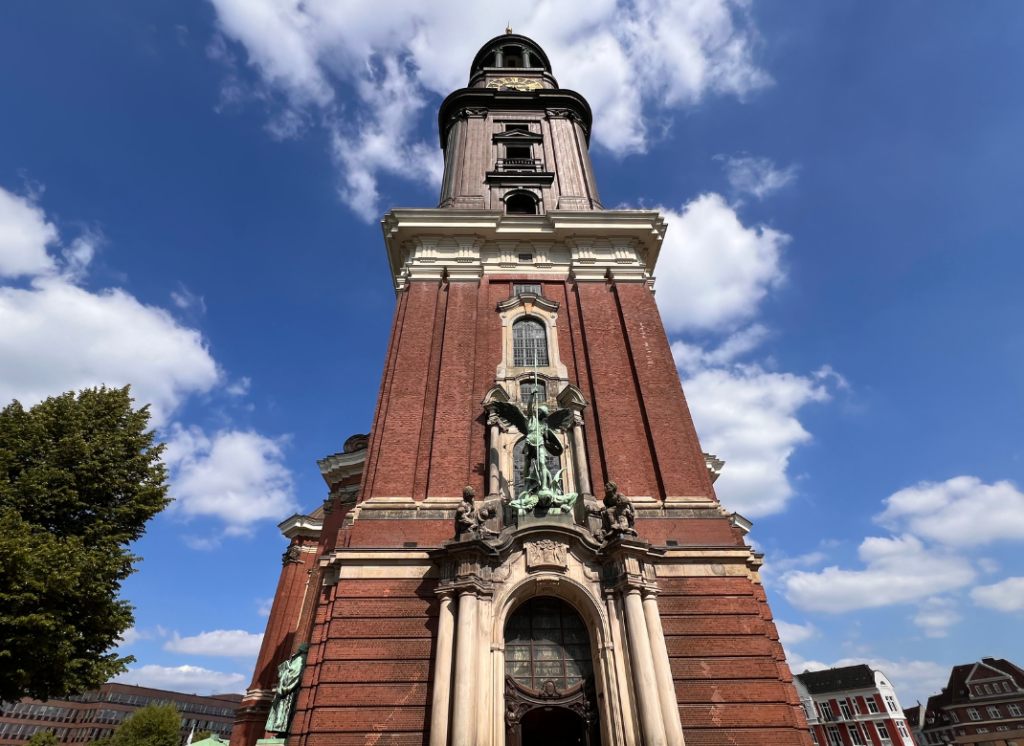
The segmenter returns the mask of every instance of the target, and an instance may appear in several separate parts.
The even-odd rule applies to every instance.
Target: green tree
[[[197,731],[193,736],[193,743],[210,738],[212,735],[212,731],[208,730],[201,731]]]
[[[109,736],[92,743],[104,746],[178,746],[180,738],[181,716],[175,705],[152,703],[136,711],[129,717]]]
[[[133,607],[119,596],[122,582],[135,571],[134,564],[140,560],[127,548],[144,534],[146,523],[168,505],[166,472],[160,458],[163,447],[147,429],[150,416],[147,406],[135,411],[128,389],[100,388],[52,397],[27,410],[16,401],[0,411],[0,701],[12,702],[28,696],[44,701],[94,688],[125,670],[134,657],[119,657],[115,649],[119,637],[134,623]]]
[[[27,746],[58,746],[59,741],[53,730],[48,729],[36,731],[27,742]]]

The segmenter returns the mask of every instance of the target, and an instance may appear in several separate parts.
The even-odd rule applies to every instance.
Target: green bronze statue
[[[523,476],[525,489],[517,496],[513,495],[509,503],[522,517],[539,507],[552,514],[570,513],[576,501],[577,493],[563,494],[561,486],[562,468],[552,473],[547,462],[548,454],[562,455],[563,448],[556,434],[567,429],[573,422],[574,412],[569,409],[557,409],[551,413],[547,406],[536,401],[539,389],[535,372],[535,383],[524,410],[510,402],[495,402],[494,407],[498,414],[525,435]]]
[[[304,643],[299,646],[297,653],[278,666],[279,681],[267,720],[266,731],[270,733],[285,734],[289,733],[308,652],[309,645]]]

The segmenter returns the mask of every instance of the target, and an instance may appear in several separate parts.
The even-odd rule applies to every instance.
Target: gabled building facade
[[[954,667],[946,686],[940,694],[930,697],[926,706],[921,727],[923,739],[922,746],[944,744],[975,744],[989,746],[1024,746],[1024,671],[1006,659],[984,658],[977,662]]]
[[[331,491],[323,507],[280,524],[290,543],[253,682],[241,708],[231,746],[251,746],[262,737],[293,746],[395,745],[490,746],[566,743],[612,746],[811,746],[811,740],[758,573],[762,560],[743,540],[751,524],[720,506],[713,487],[723,462],[701,451],[653,293],[654,274],[667,225],[656,210],[603,210],[589,156],[591,111],[583,96],[558,86],[546,55],[533,40],[509,33],[486,43],[473,62],[467,87],[453,92],[441,105],[438,123],[445,170],[438,208],[391,210],[381,223],[398,301],[372,428],[319,464]],[[289,674],[306,656],[290,725],[279,725]]]
[[[915,746],[915,741],[898,700],[895,690],[884,674],[864,664],[797,674],[794,679],[816,746]]]

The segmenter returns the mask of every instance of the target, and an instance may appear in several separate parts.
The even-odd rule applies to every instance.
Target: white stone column
[[[658,691],[668,746],[684,746],[684,740],[668,653],[655,593],[645,591],[642,603],[649,637]]]
[[[435,658],[431,726],[429,746],[447,746],[450,697],[451,689],[452,657],[454,641],[454,614],[451,593],[444,593],[440,599],[440,605],[438,636]]]
[[[475,590],[465,590],[459,596],[455,658],[454,701],[452,711],[451,746],[475,746],[476,732],[476,709],[475,674],[477,666],[476,657],[477,598]]]
[[[490,687],[491,683],[490,658],[490,620],[491,602],[489,597],[484,596],[480,598],[477,604],[478,618],[475,637],[477,652],[476,656],[477,662],[475,679],[476,713],[476,734],[475,745],[482,746],[490,742],[489,732],[490,726]]]
[[[625,607],[634,683],[645,746],[668,746],[657,687],[658,685],[640,591],[635,588],[627,588],[625,592]]]
[[[577,469],[577,492],[581,494],[593,494],[592,487],[590,483],[589,470],[587,464],[583,425],[581,416],[577,414],[578,419],[575,423],[572,429],[573,436],[573,448]]]
[[[624,657],[627,652],[622,638],[621,623],[616,600],[613,595],[607,595],[606,600],[613,651],[614,672],[616,680],[617,707],[615,709],[620,716],[624,742],[625,746],[636,746],[635,729],[632,701]]]
[[[500,456],[499,447],[500,427],[496,415],[492,413],[489,417],[490,432],[489,441],[489,480],[488,495],[499,495],[500,485]]]

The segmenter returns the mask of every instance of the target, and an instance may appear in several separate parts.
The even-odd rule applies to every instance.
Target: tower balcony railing
[[[521,172],[537,172],[541,170],[541,163],[540,159],[528,158],[505,158],[497,160],[496,167],[496,171],[500,173]]]

